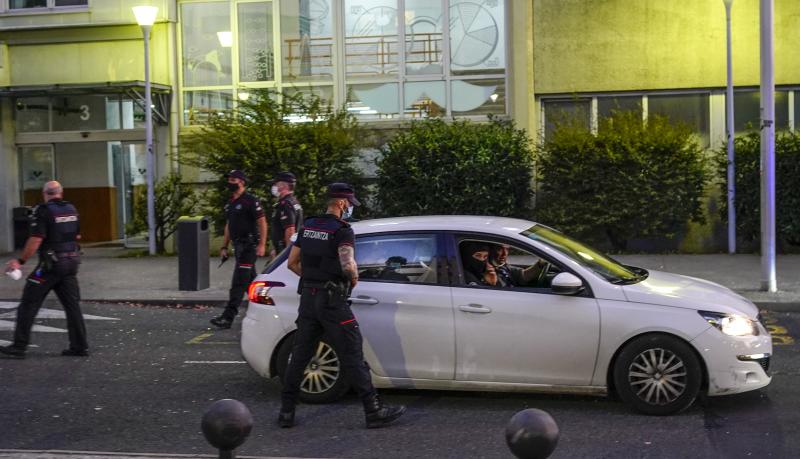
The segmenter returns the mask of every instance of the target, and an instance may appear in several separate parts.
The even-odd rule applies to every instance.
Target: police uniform
[[[227,221],[229,237],[233,243],[236,264],[229,293],[229,301],[222,316],[229,321],[233,320],[236,316],[244,294],[250,283],[256,278],[255,265],[257,258],[256,250],[259,242],[259,233],[257,220],[264,217],[264,212],[260,201],[250,193],[244,192],[237,199],[232,199],[226,204],[224,209]]]
[[[403,414],[405,406],[396,407],[385,405],[380,401],[372,384],[369,369],[363,357],[362,338],[357,321],[348,304],[351,281],[341,268],[339,249],[346,246],[354,247],[354,232],[348,223],[332,214],[326,214],[306,219],[294,244],[299,250],[301,272],[300,289],[301,294],[291,359],[284,375],[281,410],[278,420],[280,427],[291,427],[294,423],[294,411],[305,369],[323,335],[337,352],[343,377],[347,378],[364,405],[367,428],[380,427],[389,424]],[[343,183],[333,183],[328,188],[328,198],[346,198],[351,205],[360,205],[350,186]]]
[[[17,310],[16,326],[13,347],[23,350],[27,348],[34,320],[47,294],[53,289],[62,304],[66,317],[70,348],[63,353],[69,355],[86,355],[88,350],[85,325],[79,303],[80,295],[77,275],[80,262],[79,247],[77,240],[80,231],[79,216],[75,207],[68,202],[60,199],[54,199],[33,208],[30,225],[30,236],[43,239],[39,248],[39,263],[27,278],[21,302]]]
[[[294,194],[288,194],[281,198],[274,206],[270,223],[271,241],[276,254],[279,253],[286,248],[285,239],[285,232],[288,227],[296,227],[303,221],[303,212],[302,207]]]

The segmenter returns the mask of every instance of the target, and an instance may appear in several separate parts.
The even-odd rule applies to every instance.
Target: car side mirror
[[[568,272],[563,272],[556,275],[551,282],[551,288],[554,293],[564,295],[574,295],[579,293],[584,290],[584,285],[580,278]]]

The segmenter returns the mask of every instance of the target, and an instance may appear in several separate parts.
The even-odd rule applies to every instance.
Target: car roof
[[[375,219],[353,222],[352,226],[356,234],[379,233],[401,231],[460,231],[489,232],[493,234],[517,234],[537,224],[527,220],[503,217],[481,216],[447,215],[432,215],[430,216],[415,216]]]

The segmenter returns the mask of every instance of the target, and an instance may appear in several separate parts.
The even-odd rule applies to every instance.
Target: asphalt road
[[[299,406],[297,428],[281,431],[274,423],[279,401],[278,381],[260,379],[242,360],[238,346],[238,330],[210,331],[206,322],[218,312],[203,307],[178,309],[116,304],[84,304],[84,313],[96,316],[87,320],[92,354],[88,359],[63,357],[58,354],[67,344],[64,319],[56,317],[38,319],[40,329],[34,333],[35,346],[25,360],[0,359],[0,449],[63,450],[188,454],[213,452],[200,433],[200,418],[214,400],[233,397],[245,403],[253,413],[256,427],[238,454],[268,456],[369,458],[422,457],[512,457],[505,444],[504,427],[513,414],[531,406],[549,411],[560,425],[561,437],[554,458],[671,458],[800,457],[800,356],[793,337],[800,337],[800,313],[772,313],[767,316],[779,342],[773,360],[774,380],[766,390],[708,400],[675,417],[651,417],[634,414],[620,403],[605,398],[487,393],[416,391],[384,391],[385,400],[410,406],[407,415],[392,429],[364,430],[360,403],[353,397],[333,405]],[[13,312],[8,304],[0,308],[0,340],[10,340]]]

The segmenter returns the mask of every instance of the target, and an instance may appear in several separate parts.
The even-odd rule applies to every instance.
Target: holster
[[[54,264],[58,262],[58,258],[56,254],[53,250],[48,250],[40,254],[40,265],[43,271],[52,271]]]

